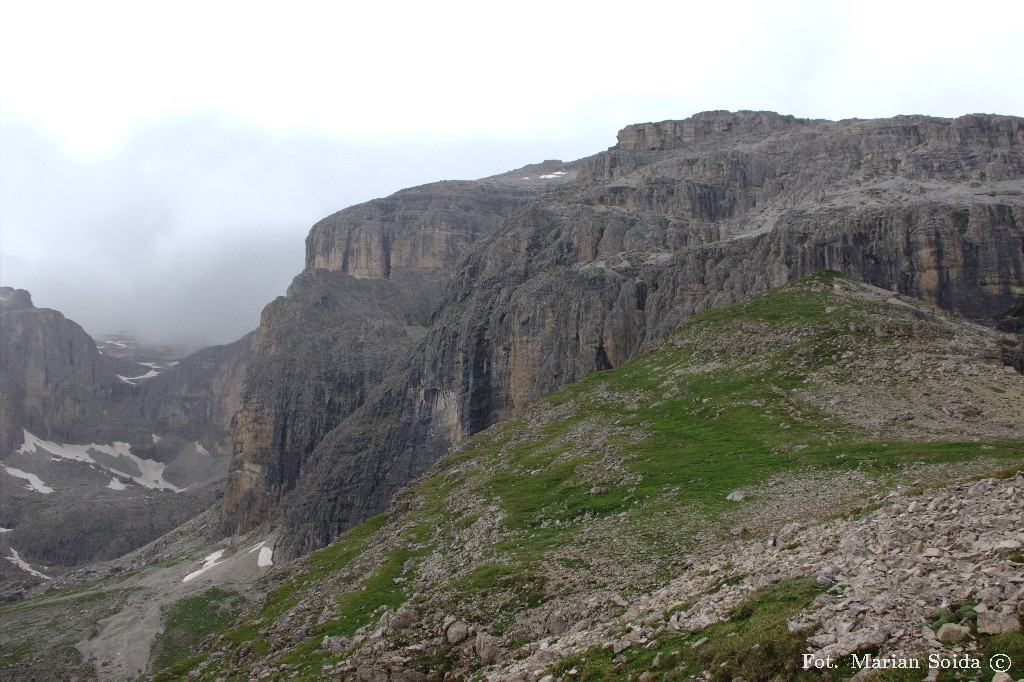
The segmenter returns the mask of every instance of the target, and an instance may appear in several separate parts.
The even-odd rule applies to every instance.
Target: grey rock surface
[[[10,560],[15,552],[31,566],[46,566],[42,573],[49,577],[84,563],[111,559],[139,547],[195,516],[218,498],[229,463],[228,430],[255,338],[252,334],[230,345],[205,349],[177,361],[143,362],[137,353],[125,351],[133,341],[125,337],[101,343],[102,350],[81,327],[55,310],[34,308],[29,292],[4,287],[0,292],[0,526],[10,531],[0,534],[0,554]],[[15,591],[43,579],[5,561],[0,583]]]
[[[954,120],[914,116],[872,121],[810,121],[764,112],[708,112],[688,120],[628,126],[609,151],[562,167],[541,193],[525,171],[474,183],[438,183],[347,210],[314,227],[307,242],[307,271],[297,279],[286,301],[273,304],[260,331],[263,348],[246,384],[253,389],[236,422],[234,471],[224,512],[225,527],[239,531],[273,517],[287,528],[281,552],[293,556],[323,545],[353,524],[383,510],[396,491],[424,471],[454,443],[523,409],[548,391],[628,360],[695,312],[739,301],[811,272],[829,268],[1003,330],[1020,331],[1024,310],[1024,119],[971,114]],[[313,326],[325,306],[315,292],[335,272],[349,275],[336,285],[347,290],[372,282],[395,287],[395,297],[408,306],[412,290],[421,293],[418,339],[390,331],[380,346],[393,361],[351,382],[325,356],[344,353],[346,340],[321,346],[295,339],[279,345],[288,336],[274,321],[280,308]],[[302,402],[292,395],[314,389],[332,398]]]

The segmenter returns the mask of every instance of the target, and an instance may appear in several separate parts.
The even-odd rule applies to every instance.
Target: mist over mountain
[[[541,139],[522,144],[517,141],[370,139],[358,143],[314,134],[274,134],[212,113],[150,125],[138,130],[114,151],[99,157],[76,158],[38,130],[19,120],[5,120],[0,170],[5,184],[0,197],[0,219],[5,227],[0,246],[0,277],[5,285],[31,290],[39,305],[62,310],[94,336],[123,330],[154,343],[171,344],[184,353],[206,345],[231,342],[257,327],[262,306],[281,294],[303,267],[303,239],[311,223],[340,208],[439,178],[474,178],[515,167],[554,152],[571,159],[606,147],[609,139],[570,139],[557,145]]]

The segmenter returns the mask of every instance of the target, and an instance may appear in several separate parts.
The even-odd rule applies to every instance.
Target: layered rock
[[[234,458],[225,500],[224,523],[229,531],[245,531],[266,520],[284,494],[295,486],[304,461],[324,437],[365,402],[376,386],[402,366],[431,323],[450,272],[475,239],[494,232],[506,218],[546,190],[569,181],[567,167],[554,161],[476,182],[442,182],[402,191],[396,195],[341,211],[314,226],[308,238],[306,270],[293,283],[287,294],[265,308],[256,342],[255,357],[247,373],[233,430]]]
[[[23,428],[43,436],[66,440],[93,435],[100,429],[105,403],[124,393],[123,383],[103,361],[91,337],[78,325],[54,310],[35,308],[27,291],[1,287],[0,292],[0,379],[0,449],[7,450],[19,447],[23,440]]]
[[[129,400],[124,401],[124,422],[141,421],[153,433],[200,441],[219,455],[231,455],[230,425],[242,391],[243,380],[255,347],[256,335],[253,331],[234,343],[205,348],[190,354],[156,376],[138,384]]]
[[[324,227],[314,228],[308,243],[309,267],[327,266],[359,276],[394,277],[396,262],[406,263],[417,254],[436,254],[454,244],[468,251],[451,274],[426,337],[399,371],[348,417],[341,412],[299,450],[267,449],[247,491],[259,496],[265,469],[290,472],[254,520],[267,517],[282,492],[303,478],[284,510],[286,551],[301,552],[323,544],[347,526],[383,509],[389,496],[439,457],[452,443],[517,412],[544,393],[596,371],[619,365],[694,312],[740,300],[825,267],[1010,331],[1020,329],[1024,296],[1024,119],[972,115],[953,120],[915,116],[876,121],[808,121],[761,112],[709,112],[686,120],[627,127],[611,150],[577,163],[579,173],[503,217],[491,236],[469,243],[468,231],[447,214],[420,225],[448,225],[441,242],[395,233],[381,206],[350,209],[351,222],[329,239]],[[234,507],[224,510],[227,527],[247,527]],[[388,215],[402,215],[402,194],[387,205]],[[428,213],[438,205],[415,197],[416,211]],[[471,183],[466,192],[483,192]]]
[[[0,294],[0,527],[7,529],[0,541],[0,553],[9,558],[14,550],[28,563],[51,566],[53,575],[82,563],[113,558],[150,541],[199,513],[215,501],[228,468],[228,430],[254,340],[252,334],[233,344],[202,350],[177,362],[143,365],[126,356],[104,355],[83,328],[54,310],[34,308],[28,292],[5,287]],[[12,572],[20,580],[41,580],[39,576],[21,569]]]

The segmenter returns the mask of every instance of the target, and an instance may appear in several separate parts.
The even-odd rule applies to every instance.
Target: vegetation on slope
[[[310,680],[363,667],[435,676],[448,672],[469,676],[487,664],[479,642],[448,634],[454,621],[482,633],[506,661],[536,652],[539,641],[580,623],[593,624],[622,613],[632,595],[648,592],[687,570],[688,557],[743,537],[764,537],[788,521],[864,509],[879,491],[1023,458],[1015,411],[1023,395],[1019,375],[1002,372],[995,335],[825,272],[742,303],[695,316],[650,353],[550,395],[517,418],[476,435],[395,500],[392,511],[349,531],[330,547],[295,563],[290,578],[200,655],[158,677],[167,680],[197,667],[205,678],[246,679],[251,675]],[[710,628],[705,636],[735,640],[707,648],[707,660],[677,658],[670,669],[687,674],[735,655],[748,633],[770,631],[814,594],[801,582],[760,595],[744,617]],[[791,654],[803,644],[787,632],[766,640],[777,650],[730,666],[729,671],[759,679],[790,674]],[[609,661],[559,665],[600,680]]]

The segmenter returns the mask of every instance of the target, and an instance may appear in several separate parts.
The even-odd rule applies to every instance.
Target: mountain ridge
[[[711,112],[685,120],[626,127],[615,148],[567,165],[529,204],[513,206],[495,231],[479,234],[453,266],[423,339],[390,376],[352,412],[347,408],[300,449],[275,451],[263,440],[236,432],[235,468],[244,470],[260,452],[260,470],[233,479],[223,517],[227,529],[245,530],[271,518],[286,527],[284,552],[293,556],[323,545],[349,525],[385,507],[389,497],[461,439],[518,412],[544,394],[596,371],[621,364],[695,313],[743,299],[819,269],[830,268],[1010,331],[1020,329],[1024,287],[1023,234],[1024,122],[1019,118],[970,115],[953,120],[916,116],[874,121],[808,121],[766,112]],[[383,241],[348,239],[367,230],[383,236],[391,227],[360,221],[365,208],[353,207],[351,223],[323,222],[311,232],[309,270],[297,282],[329,265],[343,288],[345,262],[377,262],[360,273],[393,282],[401,273],[386,273]],[[298,409],[273,419],[317,421],[317,413]],[[248,497],[267,499],[274,500],[252,513],[237,502]],[[445,204],[445,183],[428,186],[435,206]],[[411,212],[429,223],[433,216],[430,202]],[[269,487],[262,470],[288,470]],[[355,242],[369,255],[353,258],[349,250]],[[527,175],[510,173],[500,176],[505,185]],[[401,192],[388,203],[400,215]],[[463,202],[473,184],[457,185]],[[302,385],[305,368],[292,378]]]
[[[85,564],[116,558],[172,530],[218,500],[228,468],[228,428],[252,346],[252,334],[232,344],[205,349],[175,361],[141,363],[128,352],[129,339],[107,341],[102,350],[80,326],[56,310],[35,307],[28,292],[7,287],[0,289],[0,514],[0,554],[0,595],[15,596],[33,585]]]
[[[673,680],[696,674],[725,681],[745,672],[757,679],[818,679],[798,666],[803,654],[842,657],[882,647],[879,655],[955,655],[931,615],[976,591],[977,602],[1019,624],[1020,592],[1009,587],[1024,541],[1014,529],[1024,439],[1018,408],[1024,385],[1000,353],[1007,335],[931,310],[926,304],[826,272],[795,281],[764,295],[698,314],[644,355],[549,394],[516,416],[468,438],[392,500],[387,511],[347,531],[337,542],[290,565],[264,601],[162,680],[191,673],[202,679],[283,675],[296,679],[491,680],[622,679],[655,670]],[[969,615],[970,652],[990,654],[1021,643],[986,630],[979,610]],[[895,567],[911,576],[885,602]],[[956,508],[971,509],[977,533],[968,534]],[[861,603],[890,606],[861,615]],[[957,563],[962,546],[975,570]],[[770,648],[750,656],[753,643]]]

